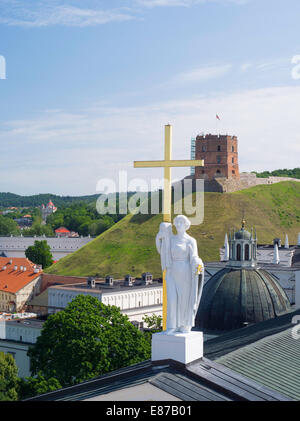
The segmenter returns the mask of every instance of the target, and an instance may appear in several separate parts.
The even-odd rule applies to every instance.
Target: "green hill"
[[[99,194],[90,195],[84,196],[61,196],[53,194],[40,194],[28,196],[23,196],[12,193],[6,192],[0,192],[0,207],[12,207],[10,206],[19,207],[30,207],[45,205],[51,200],[52,200],[55,205],[59,207],[70,204],[84,202],[88,203],[95,202],[99,196]]]
[[[225,232],[233,228],[240,228],[243,210],[245,210],[246,226],[249,230],[253,226],[257,229],[258,243],[271,243],[274,237],[280,237],[284,240],[284,234],[288,232],[290,244],[296,244],[297,234],[300,230],[300,182],[282,182],[271,185],[263,185],[232,193],[205,193],[204,222],[200,225],[191,227],[189,233],[196,238],[198,242],[199,254],[204,261],[219,260],[219,249],[224,243]],[[155,237],[162,219],[162,215],[142,215],[128,215],[108,230],[79,250],[61,260],[47,269],[48,273],[67,275],[85,276],[90,275],[105,276],[109,274],[115,277],[123,277],[126,273],[130,273],[134,276],[140,276],[143,271],[151,271],[155,277],[161,275],[159,256],[155,247]]]

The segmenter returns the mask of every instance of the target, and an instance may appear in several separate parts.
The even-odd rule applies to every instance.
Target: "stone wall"
[[[210,192],[219,192],[223,193],[228,192],[233,192],[245,189],[259,185],[268,185],[284,181],[295,181],[300,182],[300,179],[295,179],[287,177],[274,177],[274,176],[266,178],[257,178],[256,174],[250,173],[241,173],[239,178],[231,178],[219,177],[214,180],[210,181],[205,181],[205,191]]]

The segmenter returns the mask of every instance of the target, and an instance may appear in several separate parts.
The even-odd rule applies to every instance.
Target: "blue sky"
[[[132,160],[161,159],[163,152],[163,126],[168,123],[173,124],[173,157],[179,159],[189,158],[190,138],[201,132],[219,132],[237,135],[239,139],[239,159],[241,171],[299,167],[300,143],[300,79],[292,77],[292,58],[300,53],[299,19],[300,3],[296,0],[41,0],[0,0],[0,55],[6,60],[6,79],[0,79],[0,161],[1,191],[29,194],[47,192],[78,195],[95,193],[97,181],[103,177],[117,179],[119,170],[127,170],[130,177],[161,177],[160,170],[133,170]],[[180,178],[188,173],[188,169],[175,169],[173,178]],[[216,126],[216,112],[222,119]]]

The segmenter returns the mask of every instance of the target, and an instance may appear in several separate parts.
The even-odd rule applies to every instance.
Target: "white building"
[[[114,280],[108,277],[106,282],[97,282],[89,278],[86,283],[82,284],[52,286],[48,290],[48,307],[49,313],[54,313],[63,309],[79,294],[95,296],[101,302],[106,305],[113,305],[119,307],[122,313],[128,315],[130,321],[137,322],[142,325],[144,315],[150,315],[154,314],[162,316],[162,302],[163,298],[162,283],[155,280],[146,283],[143,279],[137,280],[127,276],[124,280]]]
[[[25,257],[25,252],[28,247],[34,245],[34,241],[39,241],[46,240],[52,254],[54,260],[58,260],[79,249],[94,239],[90,236],[86,237],[56,237],[36,236],[32,237],[14,236],[0,236],[0,254],[4,253],[5,257]]]
[[[6,320],[0,321],[0,351],[2,352],[11,354],[14,358],[18,369],[18,375],[23,378],[31,375],[30,366],[30,360],[27,354],[30,345],[35,343],[41,331],[44,321],[33,318],[29,319],[13,320]]]

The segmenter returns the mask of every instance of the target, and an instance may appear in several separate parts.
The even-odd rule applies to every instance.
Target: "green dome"
[[[242,228],[242,229],[236,232],[235,235],[235,239],[239,239],[250,240],[251,238],[251,233],[246,230]]]
[[[212,276],[204,286],[201,300],[196,319],[196,327],[209,331],[213,330],[218,331],[224,331],[231,330],[243,327],[248,324],[252,324],[271,319],[291,311],[290,304],[285,292],[275,278],[268,272],[260,269],[242,268],[237,269],[226,267]]]

